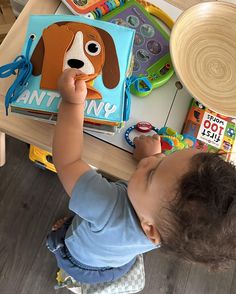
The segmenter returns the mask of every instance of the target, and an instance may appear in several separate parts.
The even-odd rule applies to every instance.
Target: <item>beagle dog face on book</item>
[[[102,29],[78,22],[59,22],[51,25],[43,31],[43,33],[32,55],[31,60],[33,67],[33,76],[41,75],[40,89],[57,90],[57,82],[60,75],[66,68],[75,68],[79,69],[84,73],[83,77],[86,81],[88,88],[88,98],[93,99],[101,99],[102,97],[98,91],[92,87],[91,82],[101,73],[104,85],[104,86],[110,89],[115,88],[118,84],[120,80],[120,73],[118,60],[115,45],[111,35]]]

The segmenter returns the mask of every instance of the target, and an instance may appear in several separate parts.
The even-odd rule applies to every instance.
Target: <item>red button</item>
[[[148,122],[146,122],[142,121],[142,122],[137,123],[136,128],[136,130],[140,131],[138,132],[146,133],[150,131],[151,131],[153,126]]]

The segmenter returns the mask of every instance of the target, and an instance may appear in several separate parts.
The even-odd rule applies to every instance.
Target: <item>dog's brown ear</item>
[[[42,70],[44,54],[44,45],[42,37],[41,37],[39,41],[34,50],[30,60],[33,66],[33,70],[32,73],[34,76],[37,76],[41,74]]]
[[[42,36],[39,40],[39,41],[34,50],[30,60],[33,66],[33,69],[32,74],[35,76],[37,76],[41,74],[42,72],[43,62],[45,50],[44,45],[43,39]],[[56,22],[56,24],[60,26],[65,24],[69,22],[65,21],[62,21],[64,22]]]
[[[97,29],[102,39],[105,46],[105,61],[104,65],[102,69],[102,74],[103,82],[106,87],[110,89],[115,88],[118,84],[120,80],[120,71],[119,66],[118,59],[115,46],[113,39],[110,34],[103,30],[99,28],[95,28]]]

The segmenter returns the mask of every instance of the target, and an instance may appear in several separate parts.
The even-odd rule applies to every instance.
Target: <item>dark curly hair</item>
[[[236,169],[234,165],[223,160],[218,154],[208,153],[198,153],[192,157],[190,170],[181,178],[176,192],[176,196],[168,208],[167,217],[159,222],[162,242],[162,250],[169,253],[171,252],[190,261],[205,264],[212,270],[219,270],[228,268],[232,260],[236,260]]]

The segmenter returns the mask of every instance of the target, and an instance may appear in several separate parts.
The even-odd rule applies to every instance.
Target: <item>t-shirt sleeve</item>
[[[71,198],[69,204],[69,208],[78,215],[82,218],[88,221],[94,230],[100,230],[105,226],[113,212],[118,202],[120,207],[125,192],[126,194],[127,187],[126,183],[120,182],[110,182],[99,174],[94,170],[90,170],[81,176],[75,185],[72,192]]]

